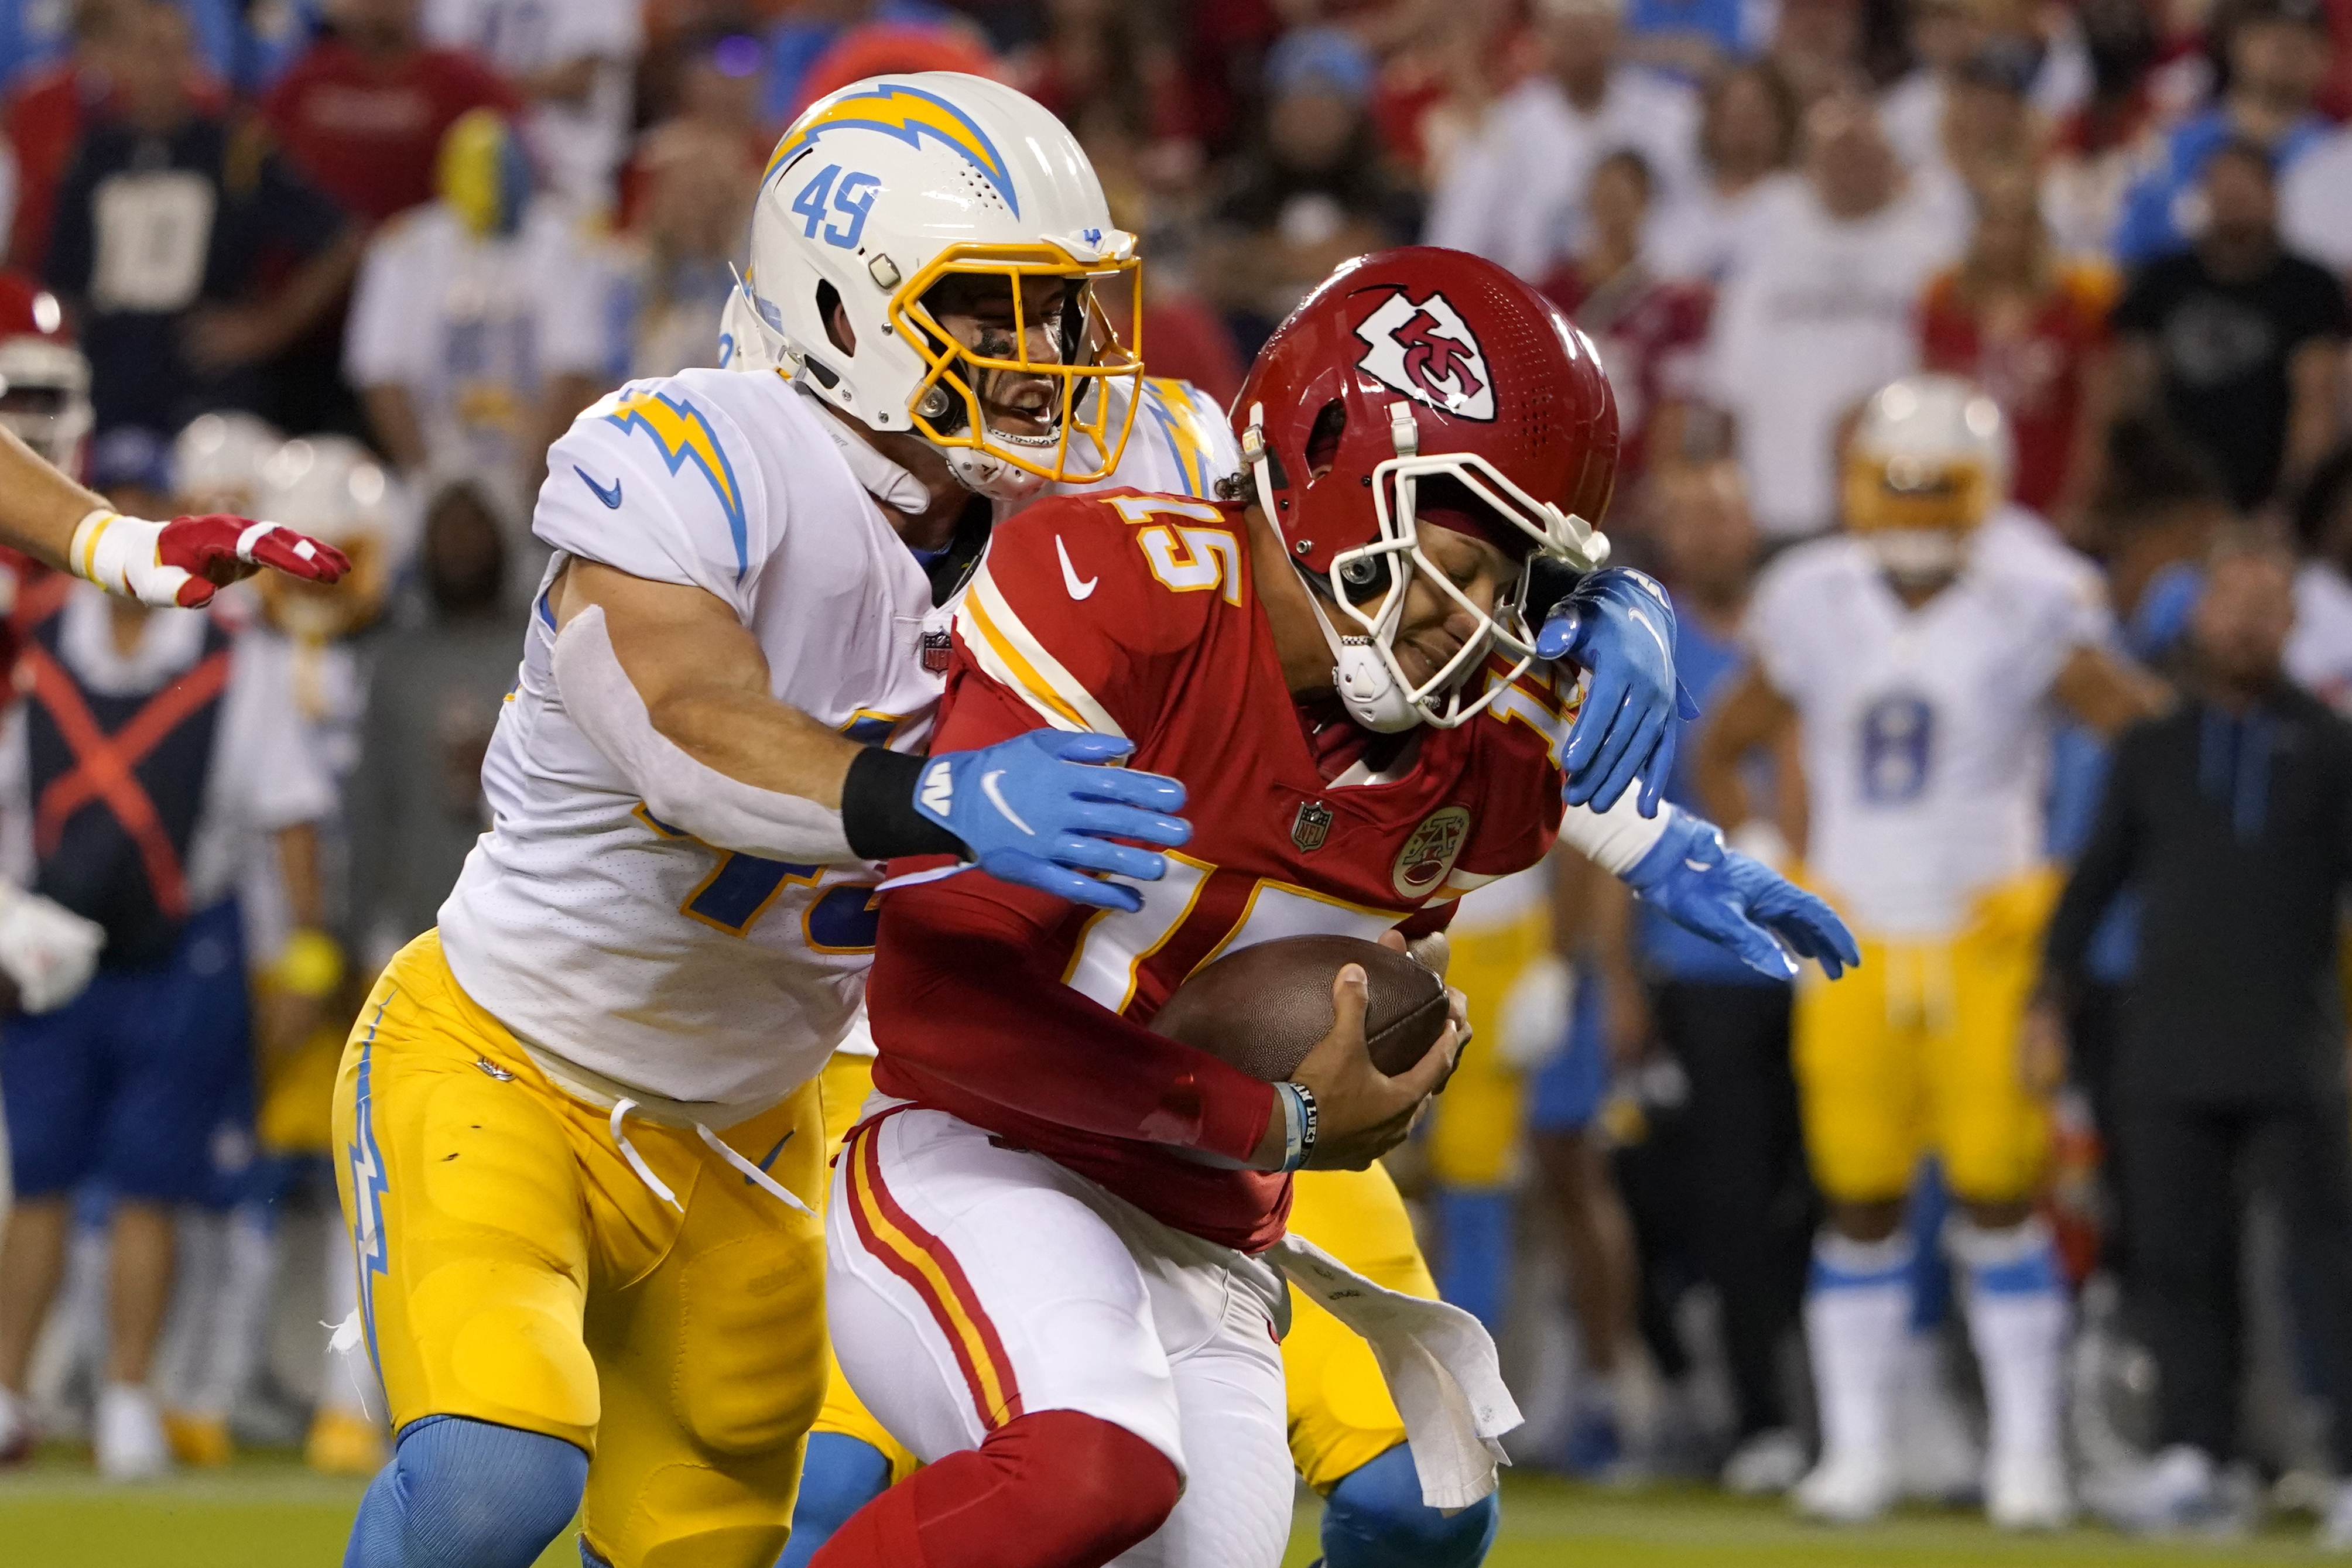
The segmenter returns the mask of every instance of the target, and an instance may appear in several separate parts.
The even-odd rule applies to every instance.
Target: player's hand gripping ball
[[[1261,1079],[1305,1083],[1314,1090],[1322,1121],[1309,1167],[1361,1169],[1404,1137],[1425,1098],[1443,1084],[1426,1059],[1445,1033],[1454,1008],[1441,976],[1399,950],[1357,938],[1322,935],[1282,939],[1241,949],[1195,973],[1170,997],[1150,1025],[1156,1031],[1193,1046]],[[1365,973],[1361,1026],[1363,1053],[1348,1059],[1353,1045],[1321,1054],[1319,1068],[1308,1061],[1328,1040],[1337,1042],[1342,1028],[1336,977],[1349,963]]]
[[[1448,1019],[1447,995],[1441,977],[1416,961],[1381,944],[1347,936],[1308,935],[1261,942],[1228,954],[1196,973],[1177,989],[1150,1023],[1154,1031],[1193,1046],[1266,1082],[1286,1080],[1335,1025],[1332,979],[1342,964],[1357,963],[1367,974],[1369,1000],[1363,1030],[1373,1065],[1391,1078],[1417,1065],[1443,1032]]]

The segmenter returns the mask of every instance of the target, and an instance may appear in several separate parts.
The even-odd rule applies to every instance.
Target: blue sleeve
[[[2179,247],[2181,239],[2173,223],[2171,209],[2179,188],[2172,170],[2168,168],[2147,174],[2126,192],[2113,246],[2117,265],[2130,268]]]

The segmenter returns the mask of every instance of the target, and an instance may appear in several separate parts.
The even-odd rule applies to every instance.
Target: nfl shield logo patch
[[[920,647],[920,664],[926,672],[943,675],[949,668],[952,645],[951,635],[943,629],[923,632]]]
[[[1302,802],[1296,817],[1291,836],[1295,845],[1300,851],[1310,851],[1318,848],[1325,843],[1334,817],[1328,807],[1319,801]]]

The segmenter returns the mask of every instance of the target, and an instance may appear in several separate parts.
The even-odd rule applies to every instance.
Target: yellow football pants
[[[1551,928],[1549,904],[1538,901],[1500,925],[1469,926],[1459,921],[1449,933],[1451,958],[1446,982],[1465,994],[1473,1037],[1456,1068],[1429,1113],[1425,1142],[1432,1177],[1447,1187],[1491,1191],[1514,1185],[1517,1178],[1524,1147],[1523,1075],[1504,1058],[1502,1020],[1505,1000],[1528,966],[1550,950]]]
[[[1808,968],[1794,1005],[1792,1045],[1808,1155],[1822,1192],[1834,1202],[1864,1203],[1898,1199],[1907,1191],[1921,1155],[1937,1152],[1955,1196],[1989,1204],[2032,1196],[2044,1167],[2050,1134],[2043,1097],[2025,1081],[2019,1055],[2020,1026],[2038,966],[2040,939],[2058,888],[2054,873],[2038,872],[1999,888],[1979,900],[1966,928],[1948,941],[1922,942],[1861,938],[1863,964],[1832,984]]]
[[[1289,1440],[1295,1464],[1310,1485],[1324,1493],[1355,1469],[1405,1440],[1405,1429],[1367,1342],[1318,1305],[1292,1292],[1292,1327],[1282,1346],[1286,1375]],[[1377,1165],[1365,1172],[1303,1172],[1297,1177],[1290,1226],[1373,1280],[1391,1289],[1433,1299],[1436,1289],[1418,1248],[1402,1199],[1384,1169]],[[889,1458],[893,1482],[912,1472],[917,1461],[865,1408],[836,1367],[813,1430],[845,1435],[866,1443]],[[822,1076],[828,1154],[854,1123],[871,1086],[871,1058],[836,1054]]]
[[[362,1265],[363,1328],[399,1428],[430,1415],[464,1416],[563,1438],[592,1455],[583,1510],[587,1542],[615,1568],[772,1568],[786,1540],[806,1432],[824,1395],[823,1226],[730,1168],[691,1131],[633,1117],[623,1131],[678,1205],[663,1202],[629,1166],[604,1112],[556,1088],[505,1029],[460,990],[431,931],[405,947],[379,979],[347,1047],[333,1097],[339,1187]],[[819,1091],[814,1084],[719,1136],[812,1207],[821,1200],[824,1173]]]

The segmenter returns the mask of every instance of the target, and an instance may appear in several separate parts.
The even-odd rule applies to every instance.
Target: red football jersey
[[[1437,929],[1462,891],[1536,863],[1550,847],[1561,810],[1559,757],[1574,708],[1547,679],[1523,678],[1465,726],[1414,730],[1378,773],[1360,758],[1328,778],[1317,757],[1356,752],[1314,740],[1286,684],[1255,585],[1242,507],[1121,490],[1043,501],[1002,526],[961,605],[936,751],[975,749],[1042,726],[1121,734],[1137,743],[1130,765],[1182,780],[1194,834],[1135,913],[1095,910],[973,872],[885,894],[868,1004],[884,1091],[945,1110],[1073,1168],[1177,1228],[1250,1251],[1278,1239],[1288,1204],[1288,1178],[1229,1167],[1252,1153],[1271,1116],[1272,1089],[1206,1054],[1149,1032],[1144,1025],[1186,976],[1228,951],[1278,937]],[[1224,1168],[1202,1163],[1183,1150],[1223,1157]]]

